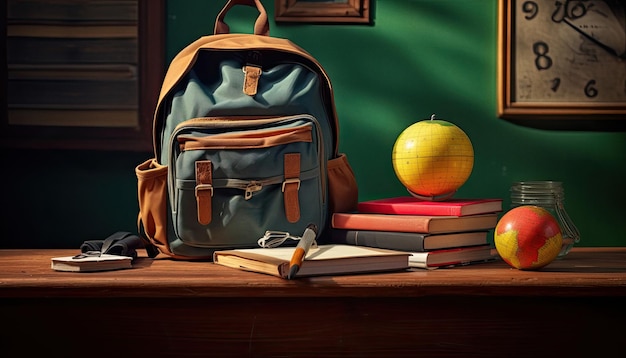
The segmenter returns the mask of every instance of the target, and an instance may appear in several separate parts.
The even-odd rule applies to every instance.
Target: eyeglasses
[[[268,231],[258,240],[258,245],[263,248],[274,248],[279,246],[289,239],[294,240],[299,240],[302,238],[299,236],[294,236],[287,232],[277,231]],[[314,240],[312,247],[316,247],[316,243]]]
[[[100,251],[87,251],[76,255],[71,258],[73,259],[81,259],[89,257],[99,257],[102,255]]]

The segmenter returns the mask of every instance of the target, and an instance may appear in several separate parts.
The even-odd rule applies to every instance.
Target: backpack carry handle
[[[269,25],[267,13],[260,0],[229,0],[219,14],[216,20],[214,31],[214,35],[221,34],[226,34],[230,33],[230,28],[224,21],[227,12],[235,5],[245,5],[258,8],[259,14],[254,26],[254,34],[257,35],[269,36]]]

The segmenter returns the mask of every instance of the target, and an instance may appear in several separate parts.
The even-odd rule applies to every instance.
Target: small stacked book
[[[459,265],[489,261],[494,259],[498,256],[491,246],[488,239],[489,232],[497,225],[498,213],[502,211],[502,199],[452,199],[445,201],[426,201],[412,197],[395,197],[362,202],[358,203],[358,211],[354,213],[334,213],[332,219],[332,243],[372,247],[404,251],[410,253],[409,262],[411,267],[430,268]]]
[[[132,268],[132,258],[128,256],[106,254],[98,255],[81,254],[73,256],[55,257],[51,259],[51,269],[58,271],[83,272],[105,271]]]

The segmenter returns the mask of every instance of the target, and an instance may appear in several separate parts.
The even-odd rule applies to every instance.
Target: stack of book
[[[410,253],[409,262],[411,267],[434,269],[435,268],[492,261],[497,258],[497,253],[491,244],[490,235],[497,223],[499,214],[502,210],[502,199],[493,198],[483,199],[452,199],[445,201],[426,201],[411,197],[396,197],[360,202],[358,206],[358,211],[353,213],[334,213],[332,219],[332,243],[397,250]]]

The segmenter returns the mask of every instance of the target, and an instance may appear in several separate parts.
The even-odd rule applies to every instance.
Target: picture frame
[[[281,22],[302,23],[339,23],[366,24],[370,24],[370,0],[330,0],[326,1],[312,0],[275,0],[275,21],[279,23]]]
[[[57,2],[40,1],[34,2],[10,2],[16,7],[2,6],[0,13],[3,43],[9,50],[0,69],[0,76],[9,84],[0,89],[1,95],[7,99],[0,107],[0,143],[1,147],[33,149],[75,149],[150,152],[153,146],[152,127],[154,110],[158,97],[164,72],[165,32],[165,0],[136,0],[136,10],[126,11],[132,2],[105,2],[93,7],[77,2],[62,6]],[[86,22],[104,25],[92,27],[107,34],[98,33],[83,35],[71,30],[72,21],[64,22],[69,9],[78,8],[84,16],[91,16]],[[37,63],[24,62],[22,58],[33,57],[27,50],[36,46],[23,46],[22,38],[37,44],[59,42],[58,51],[45,51],[40,49]],[[23,23],[22,18],[37,18],[39,13],[56,18],[53,29],[61,35],[47,34],[38,30],[39,22]],[[102,58],[119,58],[120,53],[133,58],[129,63],[93,64],[93,55]],[[32,31],[27,38],[15,32]],[[108,20],[120,15],[119,23]],[[70,73],[70,79],[61,78],[65,73]],[[61,80],[69,84],[57,85]],[[15,13],[16,20],[12,18],[11,10]],[[121,36],[107,35],[120,32]],[[49,23],[43,22],[43,29]]]
[[[619,1],[579,1],[567,0],[556,2],[552,0],[498,0],[497,117],[508,119],[570,120],[626,120],[626,42],[619,43],[626,38],[624,7]],[[602,10],[602,14],[613,12],[611,22],[595,14]]]

